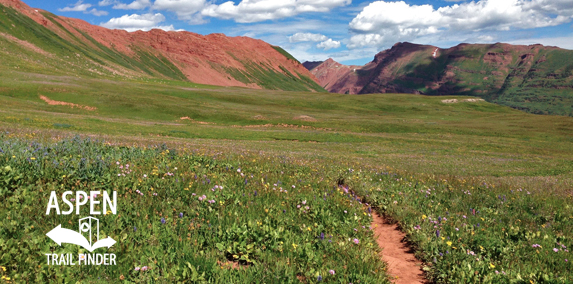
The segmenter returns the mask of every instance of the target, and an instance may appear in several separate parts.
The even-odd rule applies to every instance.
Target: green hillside
[[[72,26],[64,27],[57,19],[56,15],[42,11],[41,13],[54,27],[49,29],[10,7],[6,7],[0,4],[0,55],[3,59],[0,63],[0,68],[30,72],[98,78],[116,79],[120,80],[138,78],[188,81],[187,77],[173,61],[151,47],[138,44],[129,47],[134,53],[129,55],[114,48],[105,46],[93,38],[86,32]],[[325,92],[322,88],[305,74],[292,74],[283,65],[280,70],[276,70],[270,66],[240,59],[234,56],[229,52],[232,57],[243,65],[241,69],[210,63],[212,68],[228,77],[246,84],[255,84],[266,89],[301,91],[311,90]],[[274,47],[278,51],[279,56],[287,54],[284,50]],[[286,57],[294,64],[301,64],[291,57]]]
[[[492,102],[537,114],[573,115],[573,51],[541,46],[523,47],[500,44],[493,45],[464,45],[441,51],[440,55],[434,59],[429,56],[430,50],[419,51],[410,62],[395,73],[396,78],[391,84],[408,87],[430,95],[467,95],[481,97]],[[427,88],[434,83],[440,83],[440,88]]]

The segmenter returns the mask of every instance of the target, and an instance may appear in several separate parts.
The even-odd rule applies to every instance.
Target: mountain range
[[[391,48],[378,53],[371,62],[363,66],[347,66],[330,59],[323,62],[306,62],[302,64],[317,77],[321,85],[330,92],[349,94],[388,93],[408,93],[430,95],[460,95],[477,96],[489,101],[534,113],[543,114],[573,115],[573,51],[542,45],[513,45],[501,43],[491,44],[460,44],[452,48],[444,49],[429,45],[421,45],[404,42],[396,44]]]
[[[82,20],[58,16],[44,10],[31,8],[20,0],[0,0],[0,68],[17,72],[123,80],[133,79],[187,81],[199,84],[294,91],[329,92],[348,94],[388,93],[410,93],[436,96],[445,95],[464,95],[480,97],[488,101],[538,114],[573,115],[573,51],[543,45],[477,44],[461,44],[447,49],[404,42],[378,53],[371,62],[363,66],[347,66],[330,59],[323,62],[300,62],[282,48],[248,37],[228,37],[222,34],[201,35],[185,31],[168,31],[158,30],[129,32],[122,30],[114,30],[92,25]]]
[[[300,91],[325,91],[316,82],[316,78],[294,58],[280,47],[273,46],[263,41],[245,37],[228,37],[222,34],[201,35],[184,31],[166,31],[155,29],[148,32],[139,31],[129,32],[122,30],[114,30],[92,25],[82,20],[58,16],[44,10],[31,8],[20,0],[0,0],[0,55],[3,59],[0,66],[22,71],[41,72],[51,74],[64,74],[124,78],[147,78],[181,80],[202,84]]]

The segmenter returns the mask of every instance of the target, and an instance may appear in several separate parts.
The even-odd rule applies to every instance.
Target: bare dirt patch
[[[297,116],[292,119],[297,120],[299,120],[312,122],[316,122],[318,120],[313,117],[305,115],[299,115],[301,116]]]
[[[388,264],[388,274],[394,283],[401,284],[428,283],[424,277],[422,269],[422,263],[416,259],[408,244],[404,240],[406,235],[401,232],[395,224],[391,224],[374,212],[372,215],[373,219],[372,226],[374,229],[376,240],[382,251],[382,260]]]
[[[59,105],[68,106],[72,108],[78,108],[90,111],[94,111],[98,109],[95,107],[85,106],[67,102],[59,101],[52,100],[46,97],[47,96],[40,95],[40,99],[41,99],[50,105]]]
[[[0,35],[10,41],[14,42],[23,47],[32,51],[36,52],[45,56],[50,57],[52,56],[52,54],[47,52],[31,43],[27,41],[21,40],[11,35],[3,33],[0,33]]]
[[[181,117],[180,120],[188,120],[194,123],[205,125],[214,124],[214,123],[199,121],[195,121],[197,120],[192,119],[189,117]]]
[[[479,99],[472,98],[468,99],[464,99],[462,100],[454,99],[447,99],[440,101],[443,103],[450,104],[450,103],[467,102],[479,102],[486,101],[483,99]]]

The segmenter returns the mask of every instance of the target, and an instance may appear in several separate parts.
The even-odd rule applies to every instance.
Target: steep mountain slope
[[[0,66],[23,71],[107,77],[113,76],[132,77],[167,78],[177,80],[188,80],[196,83],[227,86],[306,91],[323,91],[314,78],[299,62],[279,47],[272,46],[262,41],[244,37],[227,37],[221,34],[213,34],[205,36],[189,32],[167,32],[160,30],[129,32],[121,30],[111,30],[90,24],[81,20],[57,16],[46,11],[31,8],[18,0],[0,0],[0,55],[3,59]]]
[[[573,51],[539,45],[522,46],[505,44],[463,44],[447,49],[440,49],[434,46],[405,43],[398,43],[390,49],[378,53],[373,61],[361,67],[347,67],[331,60],[326,61],[310,70],[318,78],[322,86],[331,92],[355,94],[378,93],[414,93],[430,95],[463,95],[478,96],[490,101],[535,113],[548,114],[573,115]],[[341,72],[341,70],[351,70],[353,72]]]

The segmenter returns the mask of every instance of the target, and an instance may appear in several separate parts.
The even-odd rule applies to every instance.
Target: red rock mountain
[[[284,89],[321,91],[314,76],[295,59],[279,47],[273,46],[263,41],[245,37],[228,37],[222,34],[211,34],[206,36],[184,31],[179,32],[158,30],[130,32],[122,30],[112,30],[90,24],[82,20],[57,16],[46,11],[31,8],[20,0],[0,0],[0,21],[5,25],[0,25],[0,39],[4,38],[25,47],[61,57],[77,54],[89,58],[89,64],[98,66],[98,73],[109,73],[121,76],[145,76],[187,80],[197,83],[226,86],[241,86],[255,88]],[[57,51],[50,49],[55,46],[55,42],[65,47]],[[33,34],[17,32],[21,28],[25,28]]]
[[[547,113],[568,115],[573,113],[573,51],[540,45],[513,45],[500,43],[492,44],[463,44],[447,49],[441,49],[435,46],[406,43],[397,43],[392,48],[378,53],[373,61],[363,66],[345,66],[330,59],[323,62],[307,62],[303,64],[317,77],[321,85],[330,92],[353,94],[382,93],[411,93],[433,95],[463,95],[478,96],[490,101],[537,113]]]

